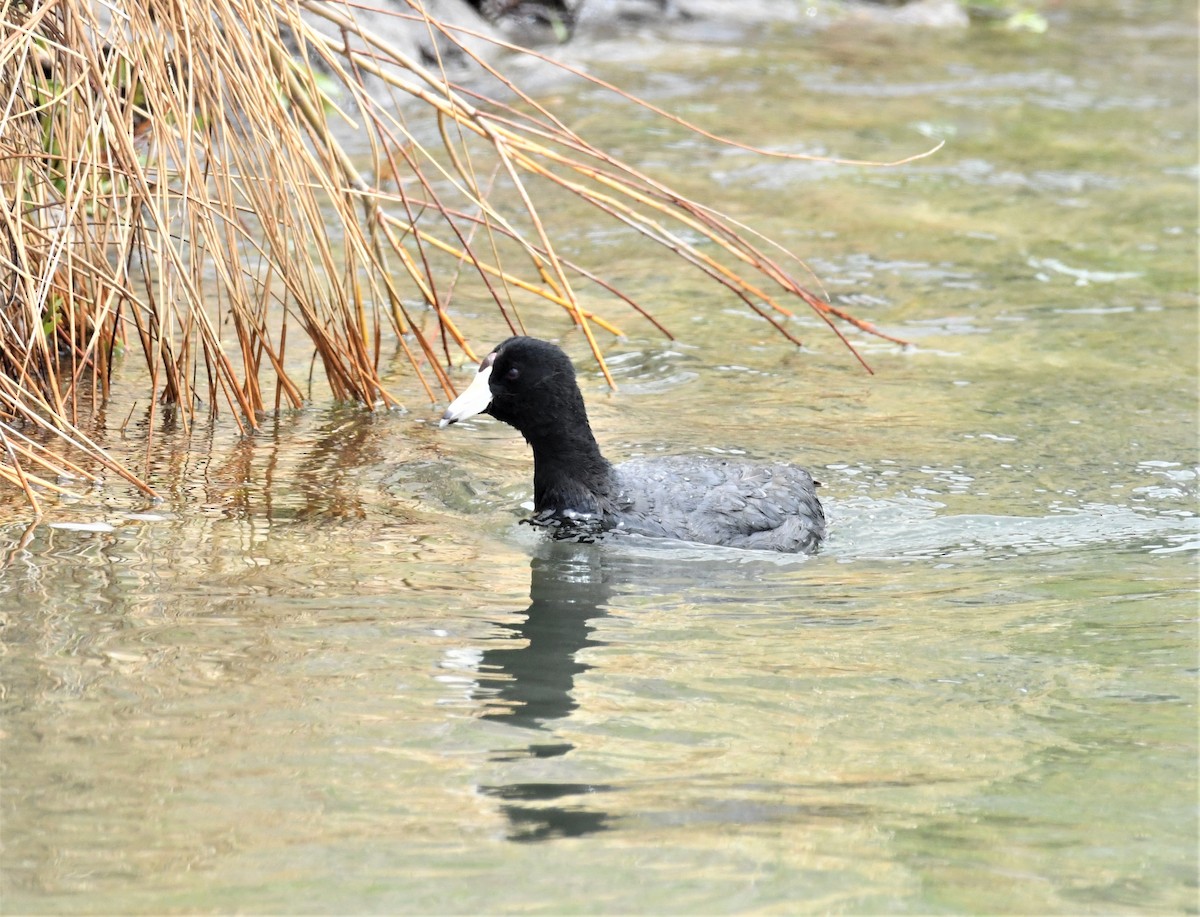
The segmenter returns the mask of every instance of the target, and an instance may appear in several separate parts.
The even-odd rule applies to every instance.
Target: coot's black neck
[[[570,516],[574,514],[604,516],[614,512],[617,489],[615,474],[611,465],[603,456],[587,422],[581,396],[567,419],[550,414],[530,428],[520,430],[532,448],[534,461],[534,502],[536,515]]]

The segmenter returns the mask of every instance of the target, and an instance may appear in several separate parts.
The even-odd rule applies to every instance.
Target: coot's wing
[[[790,552],[814,551],[824,535],[824,518],[811,476],[801,468],[788,465],[760,465],[715,459],[666,458],[634,460],[617,467],[621,488],[619,527],[624,531],[718,545]]]

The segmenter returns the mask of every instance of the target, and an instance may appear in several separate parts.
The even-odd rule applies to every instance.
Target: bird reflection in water
[[[490,706],[483,718],[531,730],[546,731],[578,707],[573,692],[576,677],[592,667],[576,658],[585,647],[601,645],[591,638],[590,620],[604,616],[611,589],[610,570],[605,570],[602,546],[546,541],[531,562],[531,600],[523,623],[498,625],[507,632],[505,643],[522,642],[519,646],[485,650],[479,663],[475,696]],[[610,791],[610,786],[575,783],[520,783],[479,787],[481,792],[496,799],[510,824],[509,839],[525,842],[584,835],[607,829],[610,815],[565,800]],[[567,755],[575,747],[568,742],[539,741],[522,748],[496,752],[495,761],[514,761],[524,758],[551,758]]]

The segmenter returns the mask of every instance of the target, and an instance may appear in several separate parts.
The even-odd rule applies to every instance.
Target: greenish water
[[[658,253],[565,205],[553,218],[580,256],[605,267],[680,336],[673,344],[621,314],[628,337],[608,348],[621,391],[610,395],[591,370],[582,379],[599,439],[614,460],[657,449],[727,449],[806,464],[821,480],[833,531],[826,551],[808,560],[641,541],[548,545],[516,522],[532,488],[528,452],[514,431],[486,421],[438,431],[435,407],[382,415],[327,405],[270,419],[258,436],[159,428],[149,476],[168,499],[148,507],[114,485],[54,514],[53,523],[104,523],[100,532],[11,522],[1,527],[3,907],[5,913],[197,912],[606,913],[851,912],[1192,913],[1197,912],[1197,414],[1195,10],[1186,4],[1088,4],[1052,9],[1048,34],[918,32],[857,26],[736,32],[706,25],[590,49],[593,68],[711,128],[761,145],[858,157],[898,158],[945,136],[939,155],[891,170],[775,162],[703,143],[586,89],[558,99],[588,137],[707,198],[803,255],[834,299],[915,344],[907,350],[856,337],[878,374],[865,375],[816,320],[796,319],[808,348],[796,353],[748,312]],[[108,444],[137,463],[145,435],[130,382],[109,409]],[[563,340],[586,368],[580,340]]]

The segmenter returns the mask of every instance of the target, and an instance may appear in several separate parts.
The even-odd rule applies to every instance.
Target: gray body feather
[[[614,468],[619,490],[611,527],[624,532],[735,547],[805,553],[815,551],[825,534],[825,520],[810,473],[799,467],[782,464],[757,464],[713,458],[667,457],[632,460]]]

